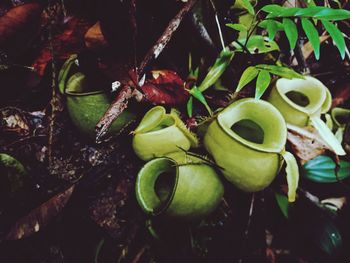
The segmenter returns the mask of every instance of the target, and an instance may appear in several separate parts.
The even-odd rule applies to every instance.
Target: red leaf
[[[72,18],[67,22],[65,29],[62,34],[56,36],[52,39],[54,54],[55,52],[55,58],[63,60],[67,59],[71,54],[78,53],[82,50],[85,49],[84,36],[92,24],[88,22],[81,19]],[[39,56],[33,63],[32,65],[40,76],[44,75],[44,71],[47,64],[52,58],[50,43],[47,43],[47,46],[41,51]]]
[[[183,104],[187,102],[189,95],[188,91],[185,90],[185,82],[178,76],[176,72],[169,70],[155,70],[151,72],[152,74],[152,78],[145,81],[145,84],[141,88],[145,95],[145,99],[149,102],[155,105],[167,105],[171,106],[176,105]]]

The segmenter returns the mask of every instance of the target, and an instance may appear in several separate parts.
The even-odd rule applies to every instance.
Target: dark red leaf
[[[146,80],[144,85],[141,88],[145,96],[145,100],[155,105],[167,105],[172,106],[186,103],[190,94],[185,89],[185,84],[183,80],[178,76],[176,72],[169,70],[155,70],[151,72],[152,78]]]
[[[84,37],[91,25],[92,24],[84,20],[75,18],[72,18],[66,23],[64,32],[52,38],[53,47],[55,54],[55,58],[63,60],[67,59],[71,54],[78,53],[85,48]],[[42,50],[37,58],[32,65],[39,75],[43,76],[46,65],[52,58],[50,43],[47,43],[47,46]]]

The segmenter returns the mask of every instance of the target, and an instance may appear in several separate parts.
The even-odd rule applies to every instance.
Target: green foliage
[[[350,176],[350,163],[346,161],[341,160],[339,169],[337,175],[335,171],[336,165],[330,157],[321,155],[307,162],[303,167],[303,177],[311,181],[318,183],[333,183],[339,180],[344,180]]]
[[[327,21],[322,21],[322,23],[323,25],[330,35],[335,43],[341,55],[342,59],[344,59],[345,55],[345,51],[346,47],[344,38],[342,32],[333,24]]]
[[[216,83],[227,68],[232,60],[234,56],[234,52],[227,48],[224,48],[220,53],[214,64],[210,69],[206,76],[199,86],[194,86],[189,92],[191,96],[187,104],[187,114],[191,117],[193,113],[193,97],[203,104],[211,116],[212,112],[209,106],[202,92],[203,92]],[[190,75],[195,75],[196,79],[198,76],[198,67],[194,72],[191,68],[192,68],[191,61],[190,64]]]
[[[255,15],[255,11],[253,6],[252,5],[249,0],[240,0],[242,1],[242,5],[248,12],[249,13],[252,15]]]
[[[305,33],[314,49],[315,58],[318,60],[320,56],[320,42],[318,32],[314,25],[310,20],[303,18],[301,20],[302,27]]]
[[[255,36],[251,36],[248,40],[245,38],[236,40],[236,41],[231,44],[235,49],[236,52],[240,52],[249,51],[249,53],[254,54],[259,54],[268,53],[274,51],[279,50],[279,48],[276,42],[266,37],[258,35],[253,35]]]
[[[257,78],[256,85],[256,90],[255,97],[256,99],[260,99],[260,98],[268,87],[271,81],[271,77],[269,72],[266,70],[260,70],[260,71]]]
[[[320,55],[320,43],[318,31],[314,24],[311,20],[315,21],[316,26],[319,19],[321,21],[324,28],[331,36],[341,55],[344,60],[346,47],[343,35],[336,25],[331,22],[350,19],[350,11],[343,9],[336,9],[319,6],[315,6],[311,3],[308,8],[301,8],[293,7],[295,8],[284,7],[277,5],[266,5],[261,10],[268,13],[265,20],[259,24],[260,27],[265,28],[268,32],[270,39],[273,39],[277,31],[285,31],[287,37],[291,48],[294,49],[298,38],[298,32],[295,19],[301,20],[301,24],[304,31],[314,49],[316,59],[319,59]],[[278,20],[282,20],[283,30],[278,23]]]
[[[275,193],[275,197],[278,205],[283,215],[287,218],[289,217],[289,205],[288,198],[285,196],[281,194],[277,193]]]
[[[255,98],[259,99],[264,93],[268,87],[271,81],[271,77],[270,74],[290,79],[295,78],[303,78],[303,76],[293,70],[286,67],[274,65],[261,64],[254,66],[248,67],[243,73],[239,81],[236,91],[237,93],[241,90],[254,79],[258,76],[256,85],[256,89]]]

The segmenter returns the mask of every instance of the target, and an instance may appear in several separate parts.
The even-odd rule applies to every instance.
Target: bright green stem
[[[284,159],[286,163],[286,171],[288,187],[288,201],[290,202],[294,202],[296,197],[296,191],[298,186],[299,178],[299,173],[298,166],[297,162],[295,158],[290,152],[285,151],[281,153],[281,154]]]
[[[322,138],[333,151],[338,155],[346,155],[346,153],[342,147],[341,143],[339,142],[335,136],[330,130],[327,126],[320,118],[315,116],[311,116],[310,118],[311,122],[316,129],[319,133]]]

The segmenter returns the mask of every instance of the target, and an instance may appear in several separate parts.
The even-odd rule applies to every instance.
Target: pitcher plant
[[[158,157],[163,157],[170,153],[177,152],[190,149],[190,147],[198,147],[198,140],[195,134],[191,133],[187,128],[180,118],[177,112],[173,110],[168,114],[163,106],[156,106],[149,110],[145,115],[138,126],[133,133],[134,136],[132,144],[135,152],[138,157],[143,160],[149,160]]]
[[[342,142],[344,133],[346,128],[346,126],[350,121],[350,110],[348,109],[338,107],[333,109],[332,108],[331,115],[332,123],[333,123],[332,127],[335,133],[335,135],[339,142]]]
[[[280,112],[268,102],[249,98],[236,101],[220,112],[215,120],[210,125],[204,138],[204,145],[207,150],[213,157],[218,166],[222,167],[222,172],[226,179],[242,190],[249,192],[253,192],[261,190],[268,186],[273,180],[282,166],[284,158],[286,164],[287,181],[289,189],[288,192],[289,201],[294,202],[299,176],[297,163],[294,157],[291,153],[285,151],[285,147],[287,135],[287,130],[285,122]]]
[[[278,79],[273,87],[268,99],[268,101],[276,107],[282,114],[288,125],[293,125],[299,127],[303,127],[311,124],[319,133],[322,138],[330,148],[338,155],[345,155],[345,152],[339,142],[331,131],[321,119],[321,114],[325,113],[330,109],[332,100],[331,95],[327,87],[321,82],[315,78],[307,76],[303,79],[288,79],[282,78]]]
[[[68,113],[74,125],[82,132],[90,137],[95,137],[95,126],[107,110],[111,102],[110,94],[107,92],[94,87],[94,91],[87,91],[89,84],[84,73],[79,72],[79,68],[74,64],[78,55],[72,55],[63,65],[58,77],[60,93],[65,96]],[[110,128],[109,134],[115,134],[121,131],[123,128],[136,119],[136,115],[127,110],[125,110],[113,123]]]
[[[213,168],[198,158],[190,156],[183,152],[171,153],[171,158],[163,157],[154,159],[145,164],[138,174],[135,187],[137,200],[142,209],[148,214],[153,216],[160,215],[164,216],[168,218],[179,219],[186,221],[200,219],[214,211],[219,204],[223,196],[224,188],[222,183],[218,175]]]

